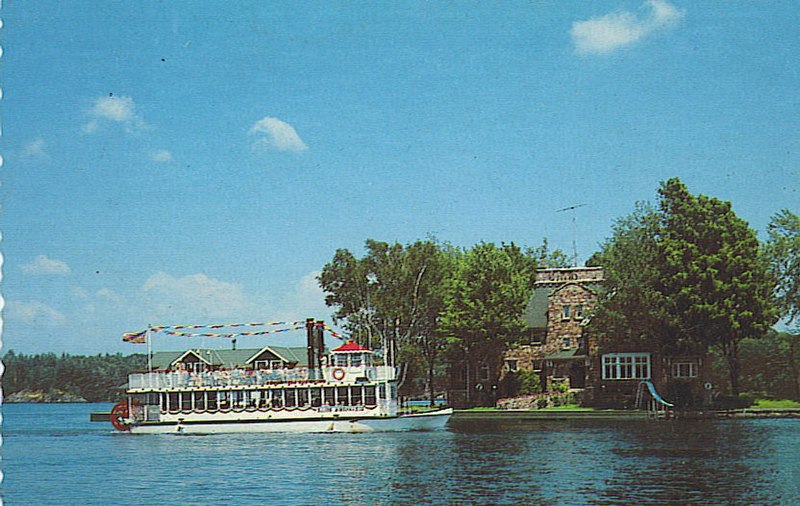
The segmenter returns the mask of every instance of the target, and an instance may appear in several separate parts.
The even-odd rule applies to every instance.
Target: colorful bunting
[[[305,321],[295,321],[293,322],[267,322],[263,323],[257,322],[202,325],[198,324],[186,325],[178,325],[168,326],[164,325],[150,326],[149,332],[160,332],[168,335],[186,337],[196,337],[233,338],[240,336],[258,336],[299,330],[305,328]],[[275,326],[277,325],[292,325],[289,327],[281,329],[258,331],[247,331],[235,333],[213,333],[209,332],[197,333],[182,332],[182,330],[207,328],[208,329],[217,329],[233,327],[252,327]],[[148,330],[139,332],[129,333],[123,334],[123,341],[137,344],[146,343],[146,337]],[[321,326],[333,336],[340,339],[344,339],[344,337],[336,332],[325,323],[315,323],[315,326]]]

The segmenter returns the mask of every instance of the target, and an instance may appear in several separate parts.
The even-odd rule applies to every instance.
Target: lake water
[[[630,504],[634,503],[683,504],[800,504],[800,419],[696,421],[542,422],[513,423],[454,421],[449,430],[429,433],[343,434],[257,434],[194,436],[135,436],[114,432],[109,423],[89,423],[89,412],[111,409],[108,404],[26,405],[3,405],[2,496],[6,505],[301,504]]]

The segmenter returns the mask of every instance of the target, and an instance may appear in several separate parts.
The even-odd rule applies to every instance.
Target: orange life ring
[[[345,372],[342,368],[337,368],[332,371],[332,375],[334,379],[338,381],[342,380],[345,376]]]

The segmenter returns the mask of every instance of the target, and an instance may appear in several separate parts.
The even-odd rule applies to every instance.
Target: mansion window
[[[566,320],[570,319],[571,310],[571,306],[569,305],[563,305],[562,308],[562,320]]]
[[[602,380],[608,380],[647,379],[651,377],[650,353],[615,353],[613,354],[607,354],[602,356]]]
[[[574,317],[576,320],[580,320],[584,318],[584,306],[582,305],[576,305],[575,308],[574,313]]]
[[[507,359],[506,362],[506,366],[508,371],[510,372],[514,372],[518,371],[518,361],[515,359]]]
[[[690,361],[682,361],[680,362],[676,362],[672,364],[673,377],[678,378],[695,378],[698,376],[697,363]]]
[[[481,381],[488,381],[490,378],[490,372],[489,365],[487,364],[482,364],[479,369],[479,377]]]
[[[569,337],[564,337],[562,341],[562,348],[565,349],[570,349],[572,346],[572,339]]]

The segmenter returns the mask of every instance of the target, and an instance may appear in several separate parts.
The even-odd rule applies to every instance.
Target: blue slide
[[[666,401],[659,395],[651,381],[643,381],[648,387],[650,393],[656,401],[666,406],[670,407],[674,407],[674,404],[670,403]]]

